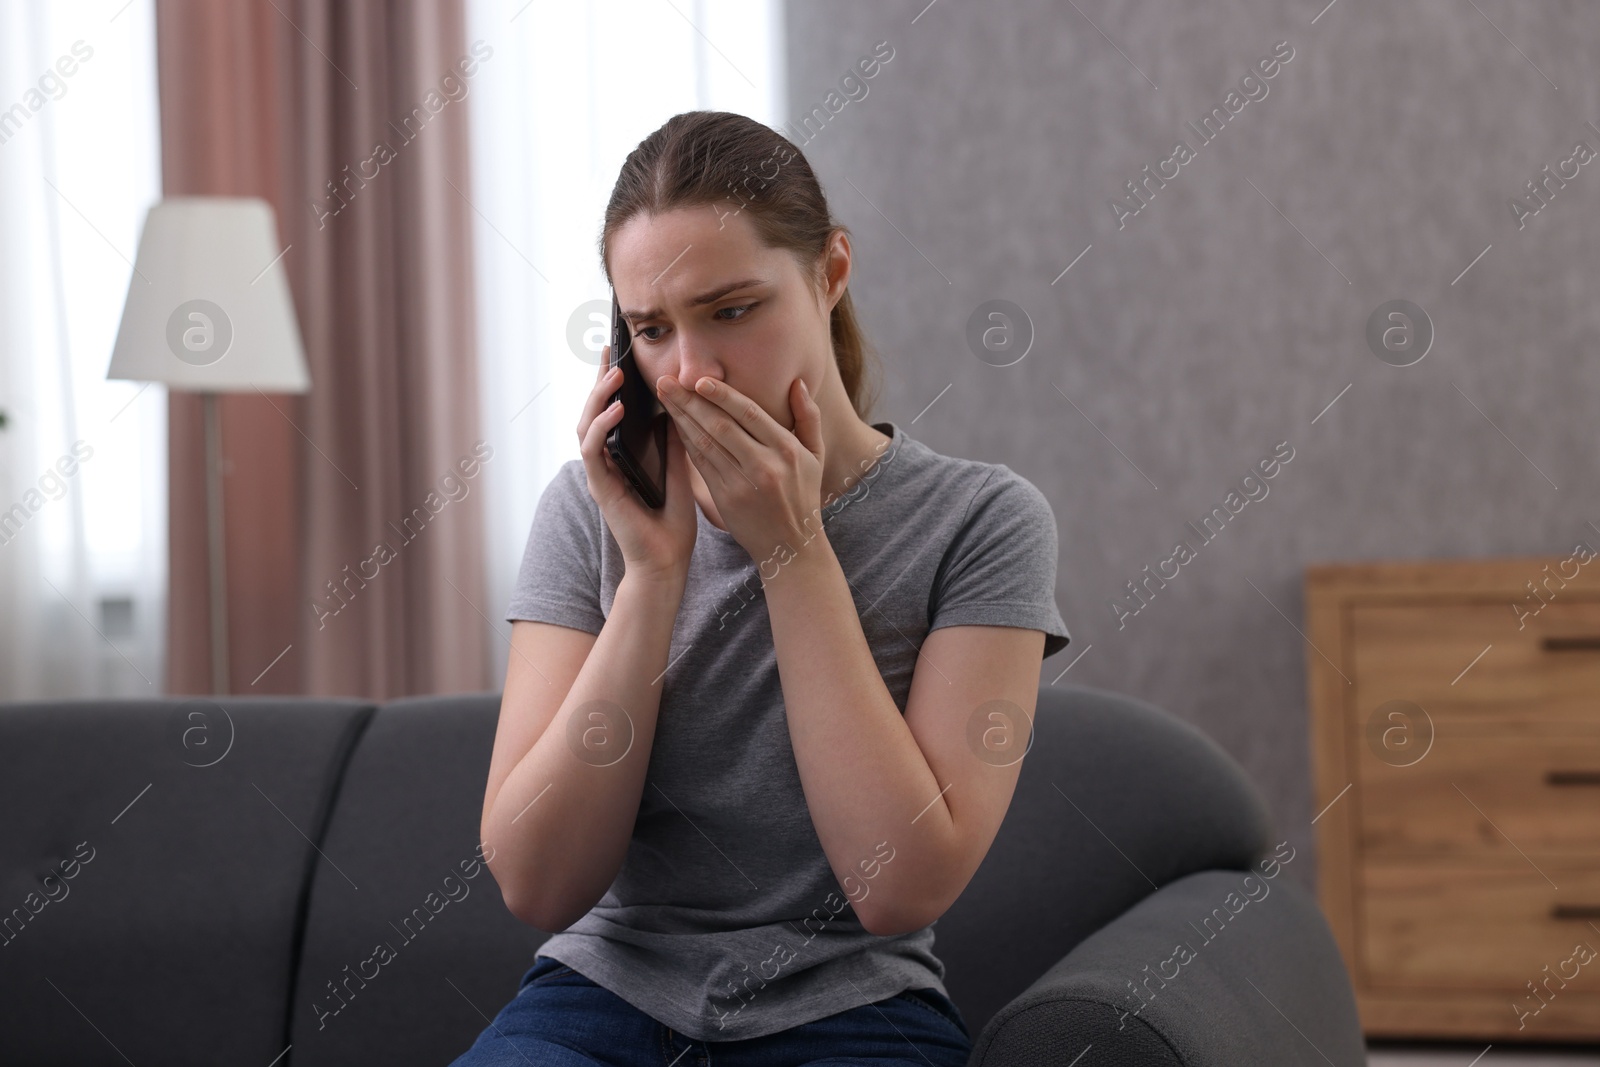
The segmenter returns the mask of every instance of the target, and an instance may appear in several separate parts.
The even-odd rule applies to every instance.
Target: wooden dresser
[[[1355,985],[1364,1030],[1370,1035],[1545,1041],[1600,1040],[1600,561],[1587,546],[1600,544],[1599,534],[1563,557],[1315,565],[1305,571],[1307,657],[1319,896]]]

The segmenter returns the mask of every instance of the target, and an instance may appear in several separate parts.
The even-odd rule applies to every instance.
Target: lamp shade
[[[177,390],[217,392],[306,392],[311,387],[303,347],[283,266],[272,207],[260,198],[176,197],[159,202],[148,211],[107,378],[162,382]]]

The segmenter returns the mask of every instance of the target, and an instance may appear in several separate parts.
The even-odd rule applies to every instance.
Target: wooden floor
[[[1373,1042],[1368,1049],[1368,1067],[1600,1067],[1600,1047],[1507,1045],[1491,1045],[1487,1042],[1474,1045],[1443,1045],[1383,1043]]]

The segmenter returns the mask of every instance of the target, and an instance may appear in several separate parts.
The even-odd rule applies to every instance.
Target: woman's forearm
[[[848,583],[826,537],[819,533],[765,585],[792,746],[813,824],[832,869],[862,922],[872,931],[910,926],[927,901],[936,898],[950,866],[954,835],[952,815],[937,780],[883,680],[863,632]]]
[[[638,813],[655,731],[663,674],[667,666],[671,635],[683,593],[683,582],[650,582],[625,575],[619,584],[609,616],[553,720],[502,783],[484,823],[484,837],[493,848],[491,869],[513,911],[536,928],[552,932],[566,928],[588,911],[613,882],[624,861]]]

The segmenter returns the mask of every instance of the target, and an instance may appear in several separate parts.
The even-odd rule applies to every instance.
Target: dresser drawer
[[[1471,730],[1447,721],[1430,739],[1414,738],[1408,743],[1429,745],[1406,756],[1417,761],[1394,766],[1397,756],[1380,743],[1363,743],[1358,750],[1359,841],[1365,855],[1386,859],[1499,856],[1515,860],[1526,854],[1600,857],[1600,733],[1512,736]]]
[[[1369,1035],[1482,1042],[1600,1041],[1600,860],[1600,557],[1590,546],[1600,529],[1585,523],[1570,554],[1468,560],[1373,560],[1312,566],[1306,571],[1306,669],[1310,698],[1319,899],[1352,979],[1364,1028]],[[1550,599],[1533,599],[1530,582]]]
[[[1465,598],[1416,603],[1366,603],[1350,605],[1347,615],[1357,725],[1364,727],[1387,701],[1402,700],[1417,703],[1437,727],[1452,721],[1488,725],[1508,733],[1534,731],[1552,726],[1600,723],[1600,597],[1576,595],[1547,604],[1521,627],[1510,598]]]
[[[1549,860],[1538,863],[1543,875],[1525,860],[1492,864],[1450,863],[1393,863],[1372,858],[1362,868],[1364,896],[1360,926],[1360,953],[1364,981],[1371,989],[1504,990],[1509,1001],[1531,995],[1526,983],[1539,983],[1563,970],[1569,977],[1564,988],[1554,978],[1550,981],[1561,997],[1586,997],[1600,1008],[1600,957],[1581,964],[1568,963],[1580,942],[1600,952],[1600,936],[1590,922],[1600,925],[1600,864]]]

